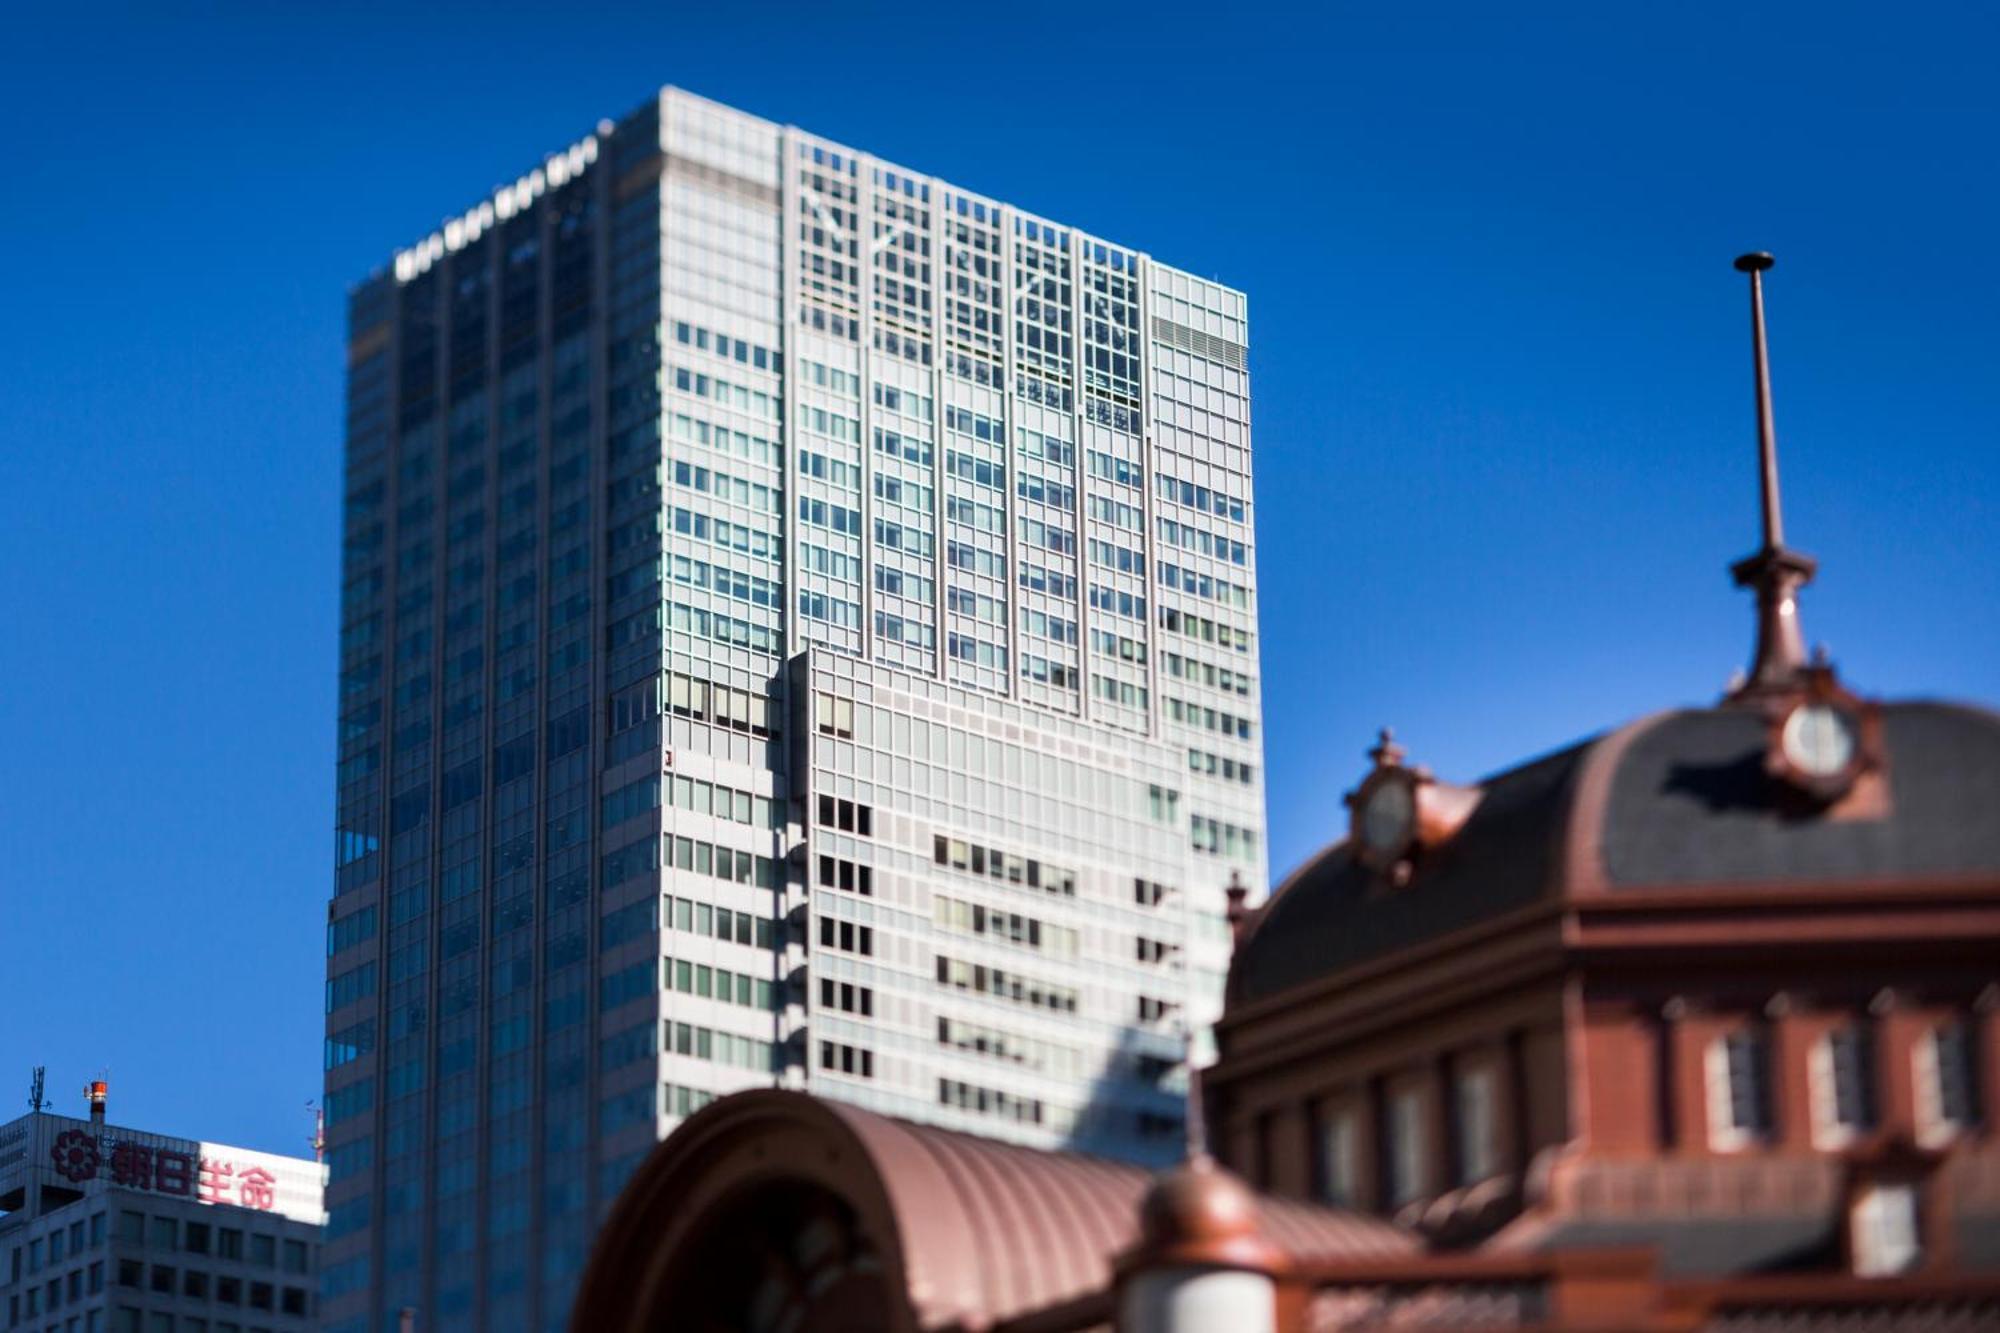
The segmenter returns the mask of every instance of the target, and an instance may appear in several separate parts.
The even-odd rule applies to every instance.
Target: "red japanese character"
[[[114,1145],[111,1156],[111,1162],[114,1184],[145,1189],[152,1189],[154,1180],[153,1153],[149,1147],[129,1142],[119,1142]]]
[[[203,1158],[200,1165],[199,1191],[201,1200],[207,1203],[229,1203],[228,1193],[234,1172],[232,1162]]]
[[[253,1166],[238,1178],[241,1183],[239,1202],[246,1207],[263,1210],[272,1209],[274,1202],[274,1176],[260,1167]]]
[[[194,1159],[187,1153],[162,1148],[154,1154],[154,1187],[158,1192],[186,1197],[193,1193],[194,1175]]]

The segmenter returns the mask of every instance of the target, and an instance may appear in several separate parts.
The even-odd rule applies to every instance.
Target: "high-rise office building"
[[[340,1333],[389,1327],[409,1308],[424,1328],[559,1329],[595,1224],[640,1156],[681,1117],[721,1093],[777,1083],[972,1132],[1156,1161],[1180,1150],[1184,1050],[1220,1008],[1227,882],[1264,880],[1244,296],[1130,250],[823,140],[669,89],[447,224],[351,293],[336,889],[329,916],[325,1321]]]

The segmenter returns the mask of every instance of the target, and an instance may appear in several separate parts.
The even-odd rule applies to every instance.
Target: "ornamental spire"
[[[1749,275],[1762,516],[1762,547],[1757,553],[1731,566],[1736,584],[1756,590],[1758,627],[1755,653],[1748,677],[1729,694],[1732,699],[1761,696],[1791,686],[1807,662],[1797,611],[1797,591],[1812,578],[1817,566],[1813,558],[1785,547],[1766,341],[1762,277],[1776,262],[1769,253],[1756,252],[1735,259],[1734,268]]]

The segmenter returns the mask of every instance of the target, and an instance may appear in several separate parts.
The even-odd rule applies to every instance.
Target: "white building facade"
[[[306,1333],[317,1328],[318,1264],[323,1170],[314,1162],[37,1112],[0,1128],[0,1328],[49,1333]]]
[[[972,1132],[1153,1162],[1180,1151],[1184,1053],[1218,1012],[1227,955],[1224,886],[1265,882],[1245,297],[1124,248],[823,140],[669,89],[405,252],[352,295],[337,887],[329,921],[327,1326],[356,1333],[418,1308],[428,1328],[559,1329],[594,1225],[639,1157],[693,1108],[746,1086],[788,1085]]]

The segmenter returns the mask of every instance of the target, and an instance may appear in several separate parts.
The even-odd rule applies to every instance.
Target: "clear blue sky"
[[[345,287],[486,190],[671,81],[1121,240],[1249,291],[1273,865],[1282,871],[1333,835],[1374,727],[1387,720],[1442,775],[1468,779],[1655,707],[1710,700],[1749,651],[1750,609],[1724,569],[1756,544],[1746,298],[1728,260],[1751,247],[1775,250],[1770,327],[1791,539],[1824,561],[1804,618],[1861,689],[2000,701],[2000,231],[1995,10],[1983,5],[1497,5],[1329,4],[1311,18],[1238,2],[1179,14],[1173,6],[847,5],[463,6],[186,7],[180,14],[15,12],[0,47],[0,569],[0,1115],[20,1107],[31,1063],[48,1063],[59,1109],[107,1065],[115,1120],[296,1151],[319,1078],[323,902],[329,886],[342,324]]]

